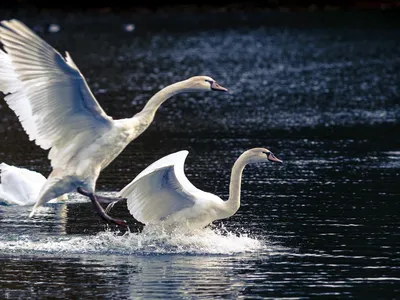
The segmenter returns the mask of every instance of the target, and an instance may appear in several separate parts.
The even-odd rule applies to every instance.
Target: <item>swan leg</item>
[[[85,196],[90,197],[90,193],[82,188],[80,187],[78,187],[77,190],[77,192]]]
[[[98,202],[105,204],[110,204],[116,202],[118,202],[124,200],[128,200],[125,198],[119,197],[103,196],[95,194],[95,195],[97,198]],[[90,197],[90,193],[82,188],[80,187],[77,188],[78,193],[79,193],[85,196]],[[106,211],[107,213],[107,210]]]
[[[122,220],[116,219],[108,215],[104,210],[97,199],[97,196],[94,194],[90,194],[89,197],[90,198],[95,209],[103,220],[125,227],[129,227],[128,226],[126,222]]]
[[[127,198],[117,197],[110,197],[106,196],[96,195],[100,203],[109,204],[115,203],[123,200],[127,200]]]
[[[104,220],[121,226],[128,227],[128,226],[126,222],[122,220],[116,219],[108,215],[100,204],[100,202],[98,198],[100,196],[95,195],[94,193],[90,193],[83,189],[79,187],[78,186],[77,191],[80,193],[90,198],[95,209],[102,219]],[[122,200],[123,198],[119,199],[117,200]]]

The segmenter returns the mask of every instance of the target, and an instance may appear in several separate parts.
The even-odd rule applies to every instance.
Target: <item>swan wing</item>
[[[53,167],[60,166],[68,159],[68,155],[61,155],[60,151],[68,145],[74,144],[78,147],[84,147],[98,138],[113,127],[113,120],[102,109],[90,90],[86,81],[68,53],[65,59],[53,48],[20,21],[14,19],[9,21],[2,21],[0,28],[0,39],[7,53],[0,52],[0,61],[5,63],[0,68],[0,89],[5,93],[11,93],[4,98],[10,107],[14,110],[30,139],[35,141],[42,149],[51,149],[49,156]],[[78,137],[80,143],[74,143]]]
[[[193,186],[184,174],[184,163],[189,151],[184,150],[166,156],[153,163],[145,169],[126,186],[119,193],[121,197],[127,198],[127,205],[130,212],[135,219],[145,224],[153,223],[162,221],[167,217],[186,208],[192,207],[205,196],[213,195],[202,191]]]
[[[8,95],[4,98],[10,107],[17,115],[23,127],[32,141],[36,134],[36,127],[34,121],[32,117],[32,113],[31,106],[23,90],[22,84],[14,70],[12,64],[11,58],[5,52],[0,49],[0,91]]]

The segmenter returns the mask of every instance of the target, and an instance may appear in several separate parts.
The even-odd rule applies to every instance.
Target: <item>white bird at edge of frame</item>
[[[0,163],[0,201],[8,205],[30,206],[35,204],[38,196],[42,187],[46,183],[46,178],[41,173],[26,169],[26,168],[9,165],[3,162],[4,163]],[[53,202],[64,201],[68,199],[67,193],[48,202]]]
[[[122,226],[127,226],[126,222],[109,216],[100,203],[109,204],[113,199],[108,199],[95,193],[97,180],[100,173],[106,167],[124,150],[127,145],[145,131],[152,122],[156,112],[162,103],[174,95],[184,92],[215,91],[228,91],[209,76],[196,76],[170,85],[157,92],[146,104],[142,110],[130,118],[115,120],[106,114],[93,95],[84,77],[68,53],[65,58],[23,23],[16,19],[1,21],[0,32],[0,39],[5,51],[0,50],[0,91],[6,94],[5,101],[17,116],[29,139],[45,150],[50,149],[48,156],[51,163],[52,171],[48,177],[29,216],[33,216],[37,208],[47,202],[64,194],[75,191],[89,197],[96,211],[104,220]]]
[[[252,163],[269,162],[282,163],[271,151],[265,148],[253,148],[242,153],[235,162],[231,171],[229,190],[229,198],[225,201],[216,195],[196,188],[186,177],[184,171],[184,163],[189,152],[185,150],[179,151],[163,157],[150,165],[140,173],[127,185],[119,192],[120,196],[126,198],[128,210],[136,220],[146,225],[154,224],[161,225],[167,230],[171,230],[184,227],[189,230],[202,228],[216,220],[228,218],[235,214],[240,206],[240,200],[242,173],[246,165]],[[109,204],[106,211],[110,210],[117,201]]]

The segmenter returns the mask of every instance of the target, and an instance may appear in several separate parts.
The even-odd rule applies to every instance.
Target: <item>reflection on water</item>
[[[0,206],[0,298],[91,298],[247,298],[258,299],[329,297],[395,299],[399,293],[398,260],[400,147],[398,136],[400,112],[399,99],[400,73],[398,21],[392,20],[391,26],[386,26],[380,18],[353,16],[366,22],[342,23],[341,18],[328,18],[330,26],[322,27],[317,15],[307,15],[306,19],[256,14],[231,21],[211,15],[202,32],[195,23],[208,18],[203,16],[174,18],[167,26],[158,19],[124,20],[112,17],[78,18],[72,15],[59,22],[61,31],[43,35],[60,50],[69,50],[105,111],[115,118],[129,117],[142,108],[146,100],[161,87],[192,75],[208,74],[230,90],[228,95],[195,94],[176,96],[161,107],[152,125],[119,156],[100,176],[97,187],[101,192],[114,194],[157,158],[181,150],[189,150],[185,171],[189,180],[197,187],[228,199],[230,169],[237,157],[251,147],[267,147],[285,162],[282,166],[263,164],[247,166],[243,174],[241,207],[236,215],[191,235],[171,234],[145,227],[130,216],[124,203],[117,203],[111,215],[127,220],[131,230],[119,231],[114,225],[106,226],[94,211],[89,200],[74,193],[67,202],[46,204],[33,219],[27,217],[32,207]],[[12,112],[0,100],[0,155],[3,162],[35,170],[47,176],[50,170],[45,152],[29,141]],[[127,33],[121,30],[121,24],[135,24],[135,31]],[[21,19],[29,24],[38,24],[39,18]],[[42,22],[54,23],[54,17],[43,16]]]

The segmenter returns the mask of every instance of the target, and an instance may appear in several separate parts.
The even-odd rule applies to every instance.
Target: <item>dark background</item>
[[[99,10],[103,12],[130,11],[147,13],[163,11],[231,11],[254,10],[304,11],[327,10],[400,10],[400,1],[394,0],[364,0],[360,1],[350,0],[330,0],[326,1],[308,0],[276,0],[254,1],[168,1],[167,3],[159,4],[160,1],[143,1],[141,2],[116,0],[110,1],[101,0],[95,1],[60,1],[38,0],[12,0],[10,1],[1,1],[0,8],[27,9],[39,10],[44,9],[83,10]]]
[[[243,175],[243,200],[240,210],[231,218],[222,222],[230,232],[256,234],[267,243],[267,250],[243,255],[212,255],[206,250],[191,252],[175,239],[172,246],[157,234],[153,237],[131,234],[126,242],[103,234],[105,223],[94,213],[90,202],[49,204],[49,210],[39,218],[27,219],[30,207],[2,206],[0,216],[0,299],[29,299],[33,297],[45,299],[103,298],[118,299],[146,296],[163,299],[181,299],[183,292],[192,291],[206,299],[266,298],[337,299],[396,299],[400,295],[399,276],[399,234],[400,122],[400,18],[394,2],[342,2],[335,7],[331,2],[313,6],[311,2],[292,2],[236,3],[223,6],[204,2],[200,5],[156,5],[150,0],[146,6],[118,6],[116,1],[93,3],[96,9],[81,2],[75,6],[67,0],[46,3],[0,1],[0,5],[12,7],[0,11],[1,19],[17,18],[36,29],[46,41],[60,51],[69,51],[105,111],[115,118],[131,117],[160,88],[191,75],[208,73],[231,91],[224,95],[205,94],[177,95],[160,108],[152,125],[101,173],[97,186],[99,191],[118,191],[153,161],[167,154],[184,149],[191,151],[184,166],[188,179],[197,187],[227,199],[230,169],[235,158],[247,148],[265,145],[286,163],[278,168],[270,164],[248,166]],[[29,140],[16,116],[0,98],[0,161],[49,174],[50,168],[46,153]],[[112,212],[113,216],[127,220],[135,232],[140,229],[121,202]],[[60,24],[57,34],[44,31],[45,24]],[[121,24],[135,23],[134,32],[122,31]],[[198,13],[206,10],[219,11],[237,10],[237,13]],[[69,9],[89,9],[94,13],[73,13]],[[212,238],[212,251],[222,243]],[[245,10],[265,10],[260,12],[241,13]],[[68,10],[52,10],[57,6]]]

